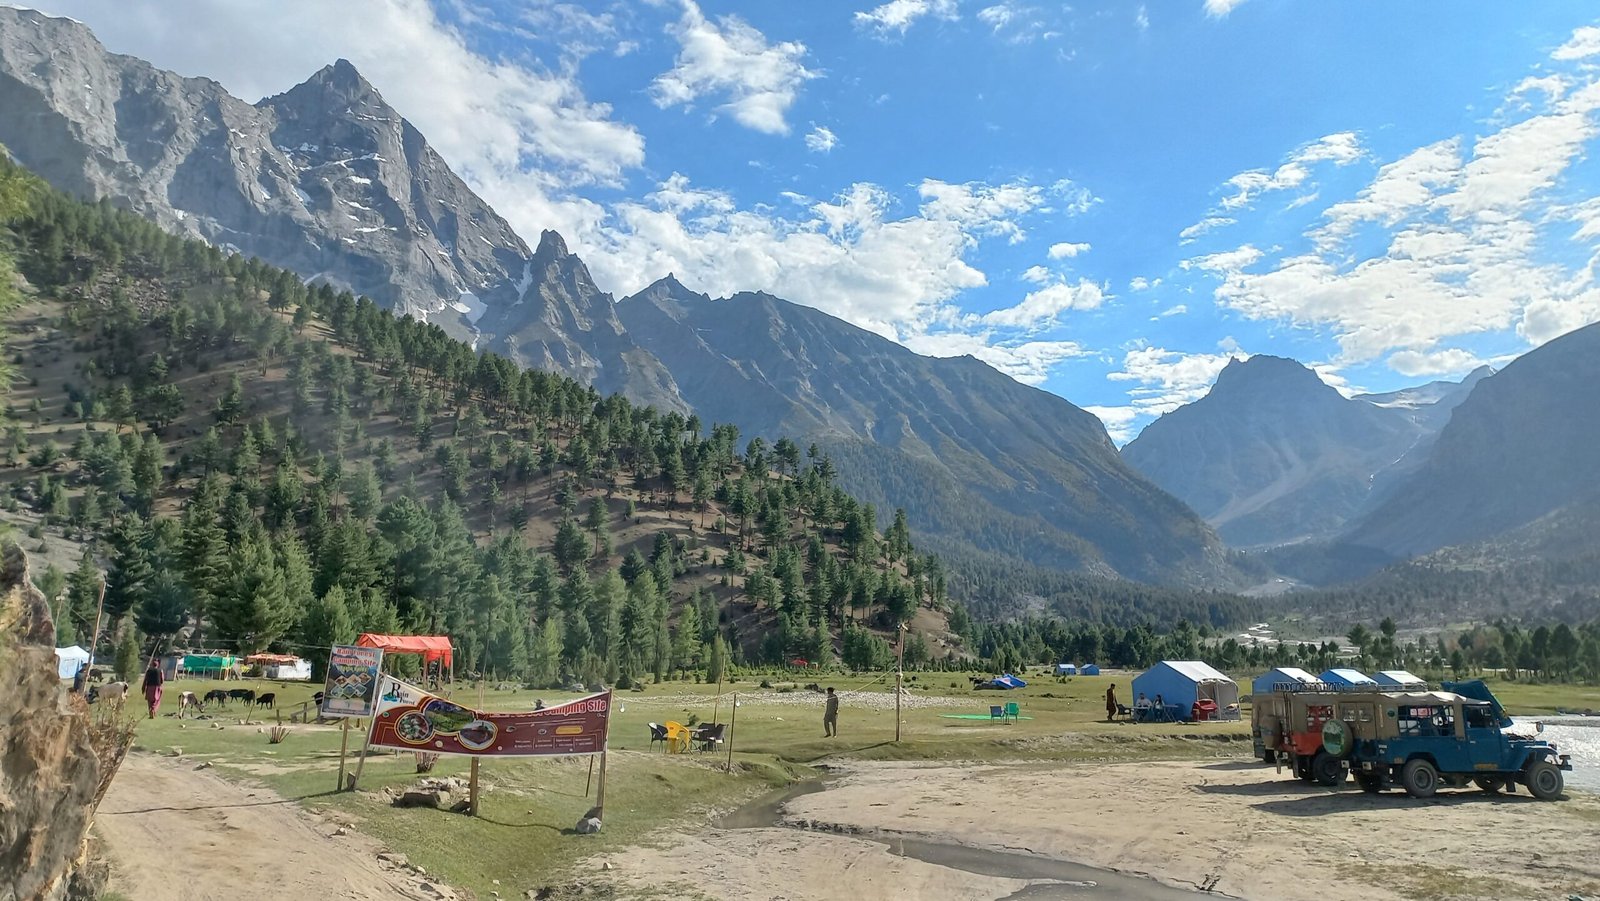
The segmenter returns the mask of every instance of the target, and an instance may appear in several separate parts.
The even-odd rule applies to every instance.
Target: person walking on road
[[[826,689],[824,723],[825,737],[837,737],[837,724],[839,708],[839,697],[831,686]]]
[[[154,719],[160,704],[163,689],[164,679],[156,660],[152,659],[143,679],[143,692],[149,708],[149,718]]]
[[[1107,722],[1112,722],[1118,711],[1118,706],[1116,698],[1116,688],[1114,683],[1108,687],[1105,698],[1107,717]]]

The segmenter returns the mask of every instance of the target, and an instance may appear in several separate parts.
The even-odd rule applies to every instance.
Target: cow
[[[229,698],[229,693],[221,689],[214,689],[206,692],[203,700],[205,704],[209,704],[214,701],[220,705],[225,706]]]
[[[120,706],[126,699],[130,686],[128,682],[122,681],[117,681],[93,687],[88,698],[91,703],[101,700],[105,700]]]
[[[254,701],[256,697],[255,691],[251,689],[232,689],[228,691],[228,698],[233,699],[242,700],[248,704]]]
[[[191,691],[182,691],[179,697],[179,709],[177,714],[180,718],[191,712],[196,716],[203,711],[203,704],[199,696]]]
[[[254,699],[255,706],[266,707],[275,709],[275,692],[265,692]]]

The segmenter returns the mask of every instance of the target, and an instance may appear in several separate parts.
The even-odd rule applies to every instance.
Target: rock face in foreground
[[[68,896],[69,886],[82,859],[99,777],[99,763],[91,740],[86,708],[69,696],[58,677],[53,649],[54,629],[45,599],[29,580],[25,555],[13,542],[0,549],[0,901],[57,901]]]

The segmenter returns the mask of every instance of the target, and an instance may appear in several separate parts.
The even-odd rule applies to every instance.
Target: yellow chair
[[[677,722],[669,721],[664,724],[667,731],[667,749],[669,753],[683,753],[690,748],[692,740],[692,733],[688,728]]]

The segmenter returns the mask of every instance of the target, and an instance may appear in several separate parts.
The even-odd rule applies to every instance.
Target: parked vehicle
[[[1366,737],[1361,728],[1346,729],[1342,709],[1324,730],[1324,750],[1346,760],[1360,787],[1372,793],[1397,785],[1414,797],[1431,797],[1441,787],[1464,787],[1472,783],[1486,792],[1513,791],[1519,783],[1541,801],[1559,798],[1564,787],[1563,772],[1572,769],[1569,755],[1560,754],[1554,742],[1510,732],[1511,720],[1483,682],[1447,684],[1458,691],[1384,694],[1374,700],[1382,714],[1376,721],[1376,736]]]
[[[1337,701],[1348,694],[1322,683],[1284,683],[1270,693],[1255,695],[1252,701],[1252,730],[1255,753],[1264,763],[1287,765],[1298,778],[1328,786],[1338,785],[1347,779],[1347,770],[1343,760],[1323,749],[1323,731],[1325,724],[1333,718]]]

